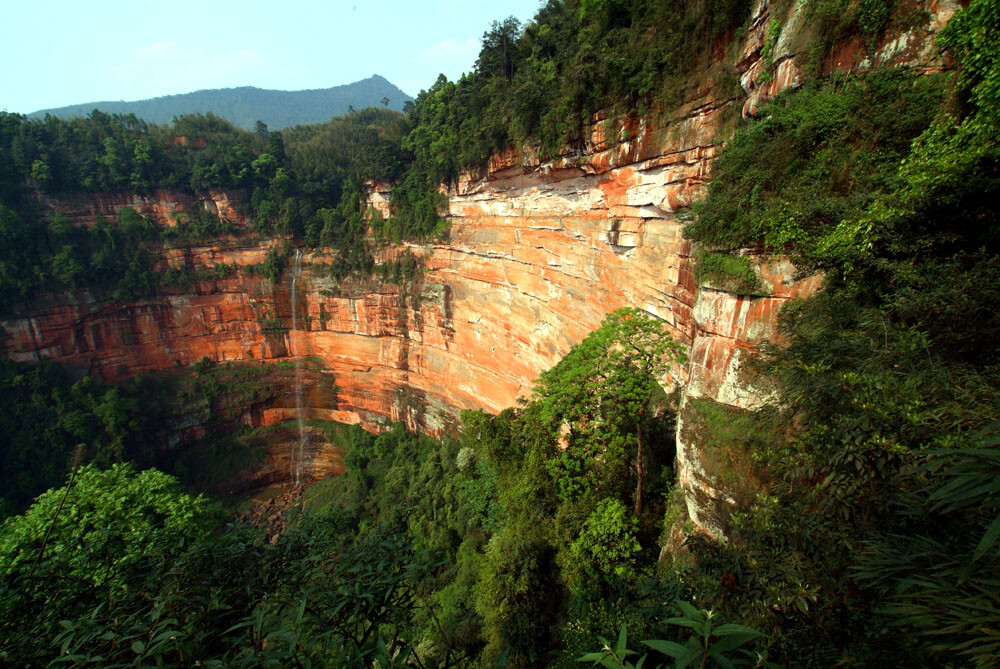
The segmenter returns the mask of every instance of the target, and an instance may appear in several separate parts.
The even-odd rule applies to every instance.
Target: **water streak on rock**
[[[291,343],[294,339],[294,333],[298,329],[297,316],[298,307],[297,292],[297,280],[301,277],[302,265],[302,249],[297,249],[294,254],[291,278],[290,296],[292,320],[291,330],[289,334],[290,354],[295,356],[295,383],[294,392],[295,396],[296,416],[299,438],[297,442],[293,442],[290,460],[290,483],[297,488],[301,483],[301,472],[303,455],[306,450],[308,436],[305,430],[303,418],[303,381],[302,364]]]

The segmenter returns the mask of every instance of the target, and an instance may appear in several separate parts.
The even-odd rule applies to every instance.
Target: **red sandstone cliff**
[[[157,190],[150,194],[126,193],[103,194],[95,195],[86,193],[54,196],[38,194],[39,203],[53,214],[59,214],[73,225],[92,225],[99,215],[110,224],[117,223],[122,211],[128,208],[160,226],[171,227],[185,221],[190,215],[203,212],[239,227],[245,226],[248,220],[246,215],[240,211],[239,201],[246,198],[244,193],[210,189],[204,193],[193,195],[171,191]]]
[[[44,355],[108,378],[195,363],[204,356],[217,361],[316,357],[339,388],[334,401],[319,391],[306,393],[305,416],[377,427],[390,418],[429,432],[441,432],[463,407],[499,411],[530,391],[533,380],[599,324],[606,313],[621,306],[637,306],[665,320],[676,338],[690,347],[690,364],[664,381],[685,383],[685,400],[705,399],[745,410],[756,406],[768,391],[741,373],[741,356],[774,334],[775,317],[785,300],[817,290],[818,278],[793,282],[793,268],[780,258],[760,258],[758,272],[773,289],[769,296],[754,299],[694,285],[690,243],[682,238],[683,215],[704,190],[713,158],[735,118],[753,112],[765,98],[801,81],[809,28],[800,11],[791,11],[771,51],[772,79],[762,84],[760,52],[772,23],[767,2],[759,2],[739,53],[739,70],[747,98],[724,97],[706,80],[686,104],[657,123],[631,118],[613,128],[596,118],[584,149],[544,163],[528,148],[493,157],[485,172],[464,175],[449,194],[450,237],[446,243],[407,246],[423,259],[426,270],[418,281],[401,287],[370,281],[336,285],[322,272],[323,254],[307,255],[299,285],[299,327],[294,331],[264,328],[275,320],[290,326],[288,283],[273,284],[242,271],[223,279],[198,282],[190,289],[131,304],[104,303],[86,294],[55,296],[39,302],[35,312],[2,324],[9,335],[0,345],[4,355],[23,361]],[[854,43],[838,46],[831,67],[852,70],[878,63],[934,68],[930,38],[956,9],[955,3],[931,1],[928,24],[887,38],[873,56]],[[686,429],[683,420],[678,433],[678,470],[688,494],[690,516],[699,526],[717,534],[727,495],[718,478],[702,461],[712,437]],[[173,212],[193,204],[168,192],[152,196],[45,201],[76,223],[88,223],[99,210],[107,218],[127,205],[168,224]],[[268,248],[232,240],[208,247],[163,251],[163,262],[209,267],[222,263],[243,267],[263,261]],[[263,409],[256,420],[270,424],[295,415],[294,403],[284,402]],[[201,205],[226,217],[238,217],[227,196],[213,193]],[[372,194],[372,205],[387,212],[383,188]],[[310,372],[306,383],[318,388],[322,377]]]

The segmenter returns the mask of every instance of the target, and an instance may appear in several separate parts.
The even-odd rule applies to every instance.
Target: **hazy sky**
[[[73,104],[107,100],[134,100],[211,88],[246,86],[290,90],[331,87],[380,74],[412,96],[431,86],[441,71],[453,80],[472,67],[479,50],[479,39],[492,22],[512,15],[524,22],[533,17],[542,0],[282,0],[276,1],[189,0],[4,0],[0,25],[0,110],[23,113]]]

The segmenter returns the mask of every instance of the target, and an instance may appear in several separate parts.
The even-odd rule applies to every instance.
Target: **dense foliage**
[[[839,77],[782,94],[763,109],[759,119],[742,130],[712,166],[716,176],[709,185],[709,197],[699,206],[697,216],[685,233],[704,244],[724,250],[757,245],[780,251],[793,245],[797,256],[811,260],[841,220],[858,216],[881,195],[900,187],[899,162],[909,153],[911,142],[926,129],[940,109],[944,93],[941,78],[908,74],[900,70],[884,70],[861,77]]]
[[[63,482],[73,463],[104,467],[128,461],[140,467],[153,466],[177,476],[186,486],[203,491],[211,490],[262,457],[262,433],[243,426],[239,419],[250,405],[271,400],[295,372],[290,364],[213,364],[206,359],[190,368],[136,376],[126,382],[110,385],[42,358],[36,365],[0,360],[0,387],[5,401],[0,409],[0,517],[23,511],[40,493]],[[204,437],[181,439],[193,420],[202,430]]]
[[[380,658],[383,666],[408,657],[398,631],[413,607],[413,584],[420,572],[420,562],[401,538],[372,535],[353,542],[338,534],[343,519],[325,514],[305,518],[270,546],[252,530],[221,526],[219,511],[205,500],[184,494],[172,478],[151,469],[137,474],[127,465],[102,471],[87,467],[76,473],[64,488],[45,493],[25,514],[6,521],[0,541],[0,640],[0,657],[7,665],[28,666],[60,661],[89,666],[153,665],[252,666],[326,666],[334,657],[345,666],[359,666],[367,658]]]
[[[37,366],[17,365],[6,359],[0,361],[0,394],[5,398],[0,408],[0,482],[0,518],[6,510],[21,511],[41,492],[63,482],[77,444],[87,444],[86,460],[105,467],[122,459],[138,427],[138,408],[135,398],[117,388],[106,386],[89,377],[75,380],[62,368],[44,359]]]
[[[978,0],[944,29],[939,41],[959,63],[957,86],[945,100],[941,80],[881,72],[818,83],[780,98],[726,147],[708,198],[688,234],[707,245],[727,250],[745,246],[790,252],[804,268],[825,270],[826,287],[820,295],[786,308],[783,315],[784,346],[765,352],[759,366],[779,382],[777,403],[745,419],[772,436],[761,441],[748,429],[740,445],[763,473],[762,490],[750,491],[729,523],[729,544],[699,546],[699,563],[722,584],[715,599],[729,613],[771,632],[783,655],[802,665],[906,663],[921,665],[988,665],[995,660],[997,615],[994,589],[1000,570],[992,463],[996,454],[995,421],[1000,411],[997,300],[1000,290],[1000,224],[997,219],[1000,97],[1000,6]],[[727,429],[707,416],[710,429]]]
[[[420,93],[410,113],[413,128],[403,144],[414,153],[417,165],[436,183],[450,181],[464,168],[483,165],[492,153],[523,145],[539,146],[545,156],[583,145],[585,129],[596,112],[612,109],[612,113],[646,113],[655,107],[662,109],[681,100],[686,87],[708,71],[712,46],[718,39],[733,32],[747,18],[751,3],[740,0],[671,2],[667,0],[549,0],[524,27],[514,17],[495,23],[483,34],[482,47],[473,72],[452,83],[442,76],[431,88]],[[732,83],[732,72],[712,74],[723,87]]]
[[[595,631],[627,623],[638,632],[665,633],[656,616],[671,613],[674,599],[689,592],[680,581],[659,582],[655,568],[666,498],[671,488],[672,434],[656,379],[677,352],[661,322],[633,309],[613,313],[601,328],[544,378],[531,402],[495,417],[468,413],[460,437],[439,441],[396,428],[378,437],[354,427],[347,434],[349,474],[325,481],[307,494],[304,510],[273,546],[246,529],[220,528],[218,510],[180,492],[175,482],[152,469],[139,474],[124,465],[102,472],[89,466],[72,475],[65,488],[46,492],[25,514],[7,519],[0,544],[0,581],[5,609],[3,653],[7,662],[41,662],[67,652],[77,663],[218,661],[224,664],[325,663],[331,658],[392,657],[399,665],[448,666],[506,658],[511,667],[570,660],[587,648]],[[561,427],[577,420],[563,385],[570,376],[604,398],[603,419],[594,418],[586,433],[566,436]],[[587,473],[587,486],[562,485],[568,454]],[[610,359],[593,352],[615,350]]]
[[[428,185],[418,192],[404,183],[399,196],[399,215],[384,222],[365,210],[362,184],[367,180],[393,181],[400,178],[410,159],[400,145],[408,122],[399,112],[371,108],[317,125],[270,133],[263,123],[251,134],[211,114],[178,117],[170,126],[151,125],[132,116],[110,116],[96,111],[86,119],[31,121],[22,116],[0,112],[0,311],[34,299],[38,292],[87,288],[105,290],[121,301],[146,296],[186,280],[165,270],[156,271],[153,260],[157,246],[195,243],[223,235],[245,234],[294,236],[309,245],[334,249],[338,260],[331,265],[334,276],[370,271],[375,266],[367,231],[373,226],[376,239],[397,240],[441,234],[439,193]],[[128,191],[150,196],[156,188],[197,194],[212,189],[228,189],[240,194],[253,226],[245,230],[200,208],[177,214],[174,227],[158,227],[126,207],[113,224],[99,216],[92,228],[76,227],[40,205],[37,194],[58,196],[81,192],[110,193]]]

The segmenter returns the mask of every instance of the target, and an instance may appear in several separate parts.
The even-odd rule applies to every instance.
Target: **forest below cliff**
[[[52,363],[0,365],[4,521],[0,544],[0,658],[13,665],[163,666],[576,666],[580,660],[605,666],[995,666],[1000,649],[1000,258],[1000,2],[971,0],[935,39],[943,66],[930,73],[883,68],[838,73],[825,65],[838,42],[855,36],[872,51],[884,35],[925,19],[916,3],[875,0],[807,1],[810,65],[803,84],[780,93],[748,119],[738,119],[684,232],[695,245],[699,281],[750,298],[766,290],[747,259],[750,252],[789,256],[802,274],[823,273],[824,289],[781,312],[781,341],[757,349],[747,369],[772,379],[774,392],[760,410],[742,411],[699,399],[679,405],[656,381],[686,354],[660,321],[639,310],[616,311],[537,382],[531,397],[497,415],[466,411],[453,432],[438,440],[396,426],[377,436],[357,427],[338,429],[349,472],[312,486],[276,529],[246,524],[222,503],[198,494],[205,461],[152,449],[149,435],[180,406],[169,402],[182,391],[214,407],[219,396],[264,392],[232,365],[203,363],[166,381],[145,377],[117,386],[74,376]],[[0,313],[17,314],[47,293],[88,289],[124,301],[165,291],[192,278],[153,269],[149,249],[235,235],[332,250],[331,277],[371,274],[406,282],[420,267],[388,268],[379,251],[403,240],[447,238],[440,187],[511,146],[532,146],[543,157],[572,156],[596,111],[612,117],[665,115],[699,85],[741,101],[733,54],[722,47],[748,28],[749,2],[549,1],[525,27],[510,19],[487,29],[475,70],[456,83],[440,79],[404,114],[370,108],[312,126],[248,133],[210,115],[180,117],[167,127],[103,113],[68,121],[0,114]],[[194,210],[163,229],[135,214],[81,229],[46,214],[40,202],[49,193],[238,189],[251,224],[244,228]],[[691,528],[673,465],[678,417],[684,428],[709,434],[727,473],[731,503],[722,541]],[[393,182],[391,218],[365,209],[364,183]],[[276,281],[284,275],[289,250],[276,250],[258,271]],[[773,3],[769,32],[776,37],[792,3]]]

